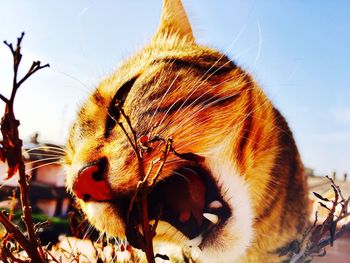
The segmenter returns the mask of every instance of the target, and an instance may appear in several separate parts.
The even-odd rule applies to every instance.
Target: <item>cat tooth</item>
[[[192,247],[190,251],[191,257],[191,259],[195,262],[197,262],[199,259],[200,258],[201,250],[199,247]]]
[[[209,208],[212,209],[218,209],[222,207],[223,205],[220,201],[216,200],[214,201],[213,201],[209,204]]]
[[[203,216],[207,219],[214,224],[217,224],[219,220],[219,217],[217,215],[210,213],[203,213]]]
[[[200,235],[199,235],[196,237],[192,239],[187,242],[188,246],[193,247],[198,247],[201,243],[203,239],[203,237],[201,233]]]

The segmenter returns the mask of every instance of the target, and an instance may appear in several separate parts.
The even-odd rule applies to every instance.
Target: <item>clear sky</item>
[[[277,0],[225,0],[219,1],[183,0],[198,41],[227,53],[234,60],[253,75],[276,105],[286,117],[295,135],[304,163],[321,174],[328,174],[335,169],[338,173],[350,172],[350,1],[302,0],[281,1]],[[122,60],[147,43],[158,24],[162,4],[160,0],[135,1],[99,0],[50,1],[2,0],[0,4],[0,40],[15,41],[22,31],[27,32],[23,43],[24,65],[28,66],[33,59],[49,62],[52,68],[41,71],[19,91],[15,110],[22,124],[20,132],[23,138],[28,138],[33,131],[40,131],[42,141],[62,143],[66,140],[69,127],[73,120],[78,106],[103,77],[114,70]],[[11,81],[12,64],[10,54],[5,45],[0,45],[0,92],[8,94]]]

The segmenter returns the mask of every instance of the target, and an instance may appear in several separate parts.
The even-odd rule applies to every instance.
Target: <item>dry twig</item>
[[[328,179],[334,192],[334,199],[330,200],[317,193],[313,194],[320,200],[318,204],[329,211],[327,218],[320,224],[318,224],[318,217],[316,212],[314,223],[304,234],[300,241],[295,242],[281,252],[280,255],[290,255],[290,262],[295,263],[310,262],[314,257],[326,255],[326,246],[333,246],[334,241],[350,231],[350,222],[342,224],[339,228],[342,220],[350,216],[349,208],[350,196],[346,198],[343,195],[340,188],[332,179],[327,176]],[[340,206],[340,211],[335,210]]]
[[[130,223],[130,213],[133,208],[135,204],[138,204],[142,214],[142,228],[143,234],[139,233],[137,226],[131,226],[136,233],[138,241],[141,245],[142,250],[145,252],[148,263],[154,263],[155,259],[153,247],[153,239],[155,235],[155,227],[150,225],[149,221],[148,208],[148,203],[147,198],[150,191],[150,186],[148,183],[148,178],[151,173],[153,167],[157,162],[161,160],[161,164],[159,167],[159,174],[165,162],[169,152],[164,151],[163,157],[157,161],[153,161],[147,173],[146,174],[144,165],[143,156],[143,151],[147,149],[139,147],[145,145],[148,139],[141,139],[141,145],[138,141],[136,133],[131,124],[130,118],[126,115],[122,106],[123,102],[121,101],[117,101],[115,106],[125,121],[129,130],[128,132],[124,126],[123,121],[115,120],[126,136],[134,151],[136,155],[138,162],[138,171],[140,175],[140,180],[135,191],[134,195],[131,200],[130,205],[128,212],[127,219],[129,225]],[[128,133],[131,131],[131,135]],[[159,176],[156,174],[157,178]]]
[[[49,66],[49,64],[41,65],[41,61],[34,61],[28,71],[20,80],[18,76],[18,71],[22,57],[21,50],[21,43],[24,36],[23,32],[18,39],[15,47],[10,43],[4,42],[9,48],[13,56],[13,69],[14,73],[11,93],[10,98],[5,97],[4,95],[0,94],[0,98],[5,104],[5,113],[1,120],[1,128],[2,138],[0,152],[1,161],[8,163],[7,179],[11,178],[18,170],[19,176],[20,197],[23,214],[23,220],[25,224],[28,237],[27,237],[10,221],[8,216],[4,211],[0,213],[0,221],[4,226],[8,234],[12,236],[26,252],[32,262],[44,262],[46,258],[37,236],[31,214],[31,208],[28,196],[29,186],[29,179],[25,172],[25,167],[22,155],[22,140],[19,138],[18,127],[21,123],[15,118],[14,109],[13,110],[15,97],[20,86],[37,71]],[[11,262],[21,262],[20,258],[16,258],[6,249],[6,245],[2,244],[2,254],[9,258]]]
[[[144,136],[138,139],[136,132],[132,126],[129,116],[127,116],[122,106],[124,101],[117,100],[115,106],[123,120],[115,120],[110,113],[110,115],[123,131],[132,147],[136,155],[138,162],[138,171],[140,175],[140,179],[131,200],[127,215],[127,223],[133,232],[133,236],[137,239],[137,243],[142,245],[139,246],[146,254],[147,261],[151,263],[155,262],[155,257],[160,257],[163,259],[170,259],[165,255],[154,255],[153,246],[153,239],[156,234],[156,230],[160,217],[161,211],[160,211],[152,226],[149,222],[148,207],[148,196],[152,189],[155,185],[170,154],[174,154],[180,158],[198,162],[203,161],[203,157],[198,156],[192,153],[187,153],[183,154],[177,153],[173,147],[173,142],[172,138],[163,138],[159,135],[156,135],[151,138]],[[146,173],[143,153],[155,150],[150,145],[156,142],[163,142],[158,145],[164,143],[164,147],[161,151],[162,155],[150,162],[147,172]],[[136,206],[141,213],[142,233],[139,232],[136,219],[131,217],[131,213],[135,206]],[[126,123],[126,127],[124,126],[124,122]],[[149,177],[153,174],[152,178]]]

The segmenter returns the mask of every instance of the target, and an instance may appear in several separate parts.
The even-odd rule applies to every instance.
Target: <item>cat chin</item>
[[[86,215],[90,223],[98,230],[102,233],[107,233],[108,236],[114,237],[125,238],[125,224],[123,220],[117,215],[112,204],[104,203],[89,202],[82,205],[82,209]]]

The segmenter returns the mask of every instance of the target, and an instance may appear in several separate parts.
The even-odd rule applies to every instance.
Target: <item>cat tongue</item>
[[[179,206],[180,209],[179,214],[179,218],[180,222],[185,222],[189,220],[192,214],[199,225],[201,225],[203,220],[203,212],[205,204],[205,193],[206,189],[204,184],[197,174],[192,174],[186,175],[187,180],[186,181],[184,192],[187,193],[187,202],[183,206]]]
[[[203,220],[203,215],[205,204],[205,199],[206,189],[205,185],[197,173],[192,172],[192,171],[184,169],[178,172],[182,176],[175,176],[168,179],[164,189],[164,197],[169,207],[177,216],[180,222],[184,223],[191,219],[192,215],[196,221],[198,225],[201,225]]]

